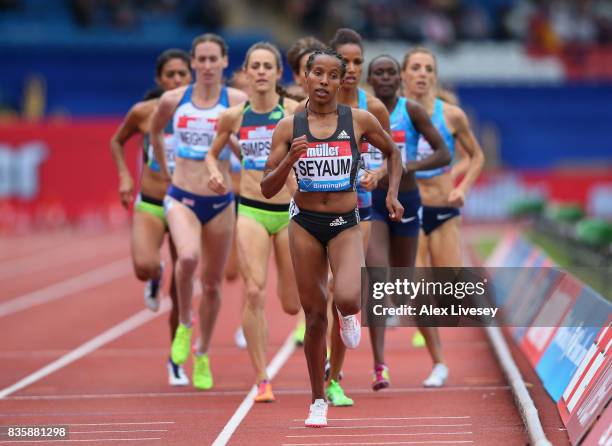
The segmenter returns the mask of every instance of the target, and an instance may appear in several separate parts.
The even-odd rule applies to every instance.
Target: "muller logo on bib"
[[[306,157],[332,157],[339,156],[339,152],[340,146],[332,146],[327,143],[321,143],[307,149]]]

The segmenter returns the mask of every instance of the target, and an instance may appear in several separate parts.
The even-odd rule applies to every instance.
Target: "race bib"
[[[177,149],[177,155],[183,158],[196,159],[201,160],[205,158],[215,137],[216,133],[218,119],[211,118],[192,117],[185,115],[179,117],[177,125],[176,135],[178,148]]]
[[[263,170],[270,152],[272,135],[276,125],[269,125],[267,126],[258,126],[242,127],[239,133],[240,145],[242,156],[242,163],[245,169],[258,170]]]
[[[307,151],[302,155],[295,165],[295,169],[298,180],[298,186],[301,191],[314,192],[328,192],[346,190],[351,188],[351,178],[352,154],[350,141],[323,142],[309,142]]]

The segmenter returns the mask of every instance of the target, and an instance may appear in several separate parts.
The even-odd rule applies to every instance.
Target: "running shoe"
[[[296,346],[303,346],[304,342],[306,327],[305,321],[299,321],[294,331],[293,336],[294,341]]]
[[[328,401],[332,406],[339,407],[353,406],[353,400],[345,395],[344,391],[338,382],[334,380],[331,380],[326,390],[326,396]]]
[[[189,356],[191,344],[191,339],[193,327],[188,327],[179,322],[171,348],[171,358],[174,363],[180,365],[184,364],[187,360]]]
[[[275,397],[273,393],[271,384],[268,380],[264,380],[259,383],[256,396],[254,398],[254,402],[259,403],[267,403],[275,401]]]
[[[241,325],[236,331],[234,335],[234,339],[236,346],[240,349],[246,349],[247,346],[247,342]]]
[[[315,427],[315,428],[327,426],[327,415],[328,405],[324,399],[317,399],[309,406],[309,415],[305,422],[305,427]]]
[[[413,336],[412,341],[412,346],[416,348],[421,348],[426,346],[426,341],[424,337],[418,329]]]
[[[447,379],[449,374],[449,369],[444,363],[438,363],[434,365],[431,373],[427,379],[423,383],[423,387],[442,387]]]
[[[329,358],[326,358],[325,365],[325,381],[328,381],[330,377],[331,366]],[[343,378],[343,371],[340,371],[339,375],[338,376],[338,381],[341,381]]]
[[[171,358],[168,358],[167,364],[168,376],[168,381],[169,385],[174,386],[185,386],[189,385],[190,381],[183,368],[183,367],[174,363]]]
[[[156,312],[159,310],[160,302],[160,296],[162,287],[163,271],[163,261],[160,264],[160,273],[159,278],[155,279],[151,279],[147,281],[145,286],[144,293],[144,299],[145,307],[149,309],[154,312]]]
[[[342,316],[340,312],[338,311],[341,338],[343,342],[348,349],[353,349],[357,348],[360,342],[361,332],[361,327],[357,315]]]
[[[209,359],[208,354],[195,354],[194,357],[193,380],[193,384],[196,389],[203,390],[210,390],[213,386],[213,377],[210,368],[210,363]]]
[[[375,366],[372,387],[373,391],[378,391],[382,389],[387,388],[390,386],[389,370],[387,366],[383,364],[378,364]]]

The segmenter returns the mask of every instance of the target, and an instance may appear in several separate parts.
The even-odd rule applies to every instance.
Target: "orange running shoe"
[[[259,382],[256,396],[254,398],[254,402],[259,403],[265,403],[274,402],[275,398],[272,389],[271,383],[266,380]]]

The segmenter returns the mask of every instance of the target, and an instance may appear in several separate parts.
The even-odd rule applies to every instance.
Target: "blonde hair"
[[[438,88],[436,94],[437,97],[443,101],[449,104],[454,105],[459,105],[459,100],[456,94],[453,92],[447,89],[443,88]]]
[[[437,78],[438,68],[438,64],[437,59],[435,55],[432,51],[425,47],[421,46],[416,46],[408,51],[405,55],[403,59],[402,65],[401,67],[403,72],[407,68],[410,57],[415,54],[422,53],[430,55],[434,61],[434,68]]]

